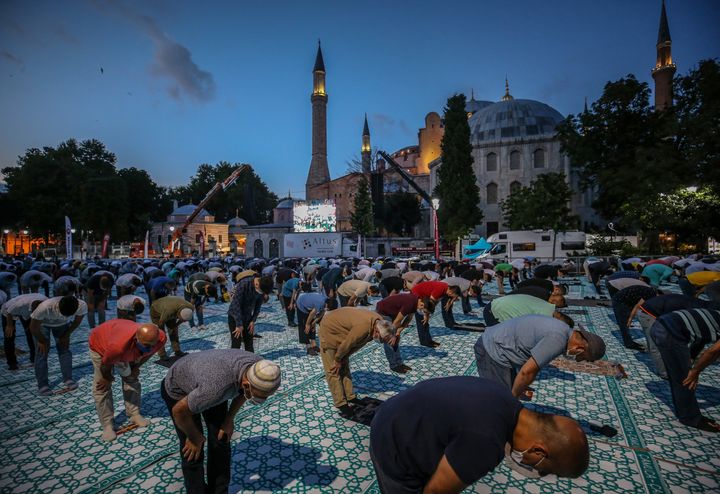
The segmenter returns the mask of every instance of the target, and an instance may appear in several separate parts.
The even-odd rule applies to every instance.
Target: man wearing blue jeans
[[[71,296],[54,297],[41,303],[31,314],[30,330],[35,340],[36,347],[35,370],[39,394],[44,396],[51,395],[48,378],[48,366],[47,362],[50,343],[50,334],[54,337],[64,384],[68,390],[76,389],[77,385],[72,377],[72,354],[69,347],[71,333],[81,324],[83,318],[88,312],[86,302]]]
[[[409,293],[402,293],[387,297],[377,303],[376,310],[384,319],[392,323],[396,333],[394,337],[388,342],[383,344],[385,353],[391,368],[395,372],[404,374],[408,372],[411,368],[403,363],[399,350],[400,334],[409,324],[413,314],[422,318],[422,323],[426,324],[430,316],[434,310],[435,304],[429,297],[420,298],[413,294]]]

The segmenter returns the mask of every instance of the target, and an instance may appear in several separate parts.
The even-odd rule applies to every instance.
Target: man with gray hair
[[[356,401],[349,364],[349,357],[372,340],[382,343],[388,343],[395,335],[395,330],[391,322],[384,320],[381,315],[373,311],[351,307],[343,307],[330,312],[325,315],[320,323],[319,334],[321,342],[321,357],[325,373],[325,377],[333,399],[334,406],[339,409],[341,415],[346,418],[353,417],[353,411],[350,404]]]
[[[172,418],[180,443],[185,488],[189,494],[212,492],[227,493],[230,480],[231,449],[230,440],[234,430],[234,418],[246,401],[256,405],[261,404],[277,390],[281,381],[281,372],[279,366],[253,353],[238,349],[215,349],[193,353],[175,363],[161,383],[160,391]],[[207,482],[205,477],[204,458],[204,444],[207,440],[208,453]],[[202,420],[207,430],[207,439],[203,434]]]

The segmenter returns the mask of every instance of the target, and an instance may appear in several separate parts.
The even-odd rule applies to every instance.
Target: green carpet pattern
[[[639,493],[720,492],[720,437],[682,426],[675,420],[670,407],[670,392],[667,383],[653,374],[648,355],[624,349],[609,307],[584,307],[569,314],[605,339],[608,359],[621,362],[629,375],[626,379],[567,372],[554,368],[544,369],[534,385],[535,395],[530,408],[567,414],[579,420],[589,434],[592,458],[588,472],[580,479],[524,479],[502,465],[467,491],[482,493]],[[38,397],[32,367],[10,373],[3,364],[0,373],[1,405],[4,419],[0,425],[0,492],[25,493],[166,493],[183,491],[177,438],[158,389],[167,369],[150,361],[142,370],[143,414],[151,419],[151,426],[126,433],[110,444],[103,442],[91,394],[92,367],[87,350],[88,327],[86,321],[72,336],[74,373],[80,389],[55,397]],[[297,329],[287,327],[284,313],[275,299],[264,308],[256,329],[264,337],[256,341],[256,352],[279,363],[283,371],[283,384],[277,393],[261,407],[245,406],[237,416],[234,436],[231,492],[293,492],[379,493],[368,453],[369,428],[341,418],[334,412],[319,357],[308,357],[297,341]],[[437,350],[419,346],[414,324],[403,334],[401,352],[412,371],[404,376],[390,372],[381,346],[371,343],[352,357],[352,370],[357,392],[384,399],[422,380],[443,376],[476,374],[473,349],[478,333],[444,329],[439,312],[432,319],[432,336],[442,344]],[[192,330],[186,325],[180,328],[183,351],[228,348],[230,339],[225,320],[227,305],[210,303],[206,310],[207,331]],[[720,368],[714,364],[702,374],[697,396],[706,415],[720,419]],[[588,431],[588,422],[611,425],[619,431],[613,439]],[[49,360],[51,385],[57,387],[61,377],[53,342]],[[571,285],[569,298],[583,299],[595,293],[585,282]],[[120,386],[116,381],[114,389],[118,425],[125,421]],[[457,321],[478,321],[478,315],[463,316],[457,303],[455,309]],[[632,335],[642,344],[643,333],[635,326]],[[25,348],[24,336],[17,337],[18,347]],[[488,294],[497,293],[494,286],[486,288]],[[482,313],[472,301],[475,314]]]

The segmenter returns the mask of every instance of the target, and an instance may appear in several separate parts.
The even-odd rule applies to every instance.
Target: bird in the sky
[[[100,68],[100,73],[103,74],[104,74],[104,70],[101,66]]]

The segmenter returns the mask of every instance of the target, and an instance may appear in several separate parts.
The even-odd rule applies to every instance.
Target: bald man
[[[522,475],[533,478],[548,474],[564,477],[577,478],[585,472],[589,463],[589,450],[587,438],[577,422],[571,418],[535,412],[523,407],[507,388],[493,381],[467,376],[456,376],[423,381],[389,399],[379,407],[371,423],[370,440],[370,454],[381,492],[388,494],[425,492],[442,493],[458,493],[493,471],[504,458],[509,467]]]
[[[138,378],[141,365],[147,361],[155,352],[164,347],[166,339],[165,333],[152,323],[139,323],[123,319],[113,319],[97,326],[89,334],[89,351],[94,369],[94,379],[93,394],[99,419],[103,430],[102,437],[104,441],[113,441],[116,437],[114,426],[114,410],[111,385],[113,379],[113,367],[117,368],[123,382],[123,394],[126,414],[131,422],[140,427],[146,427],[150,422],[140,414],[141,396],[141,386]]]

